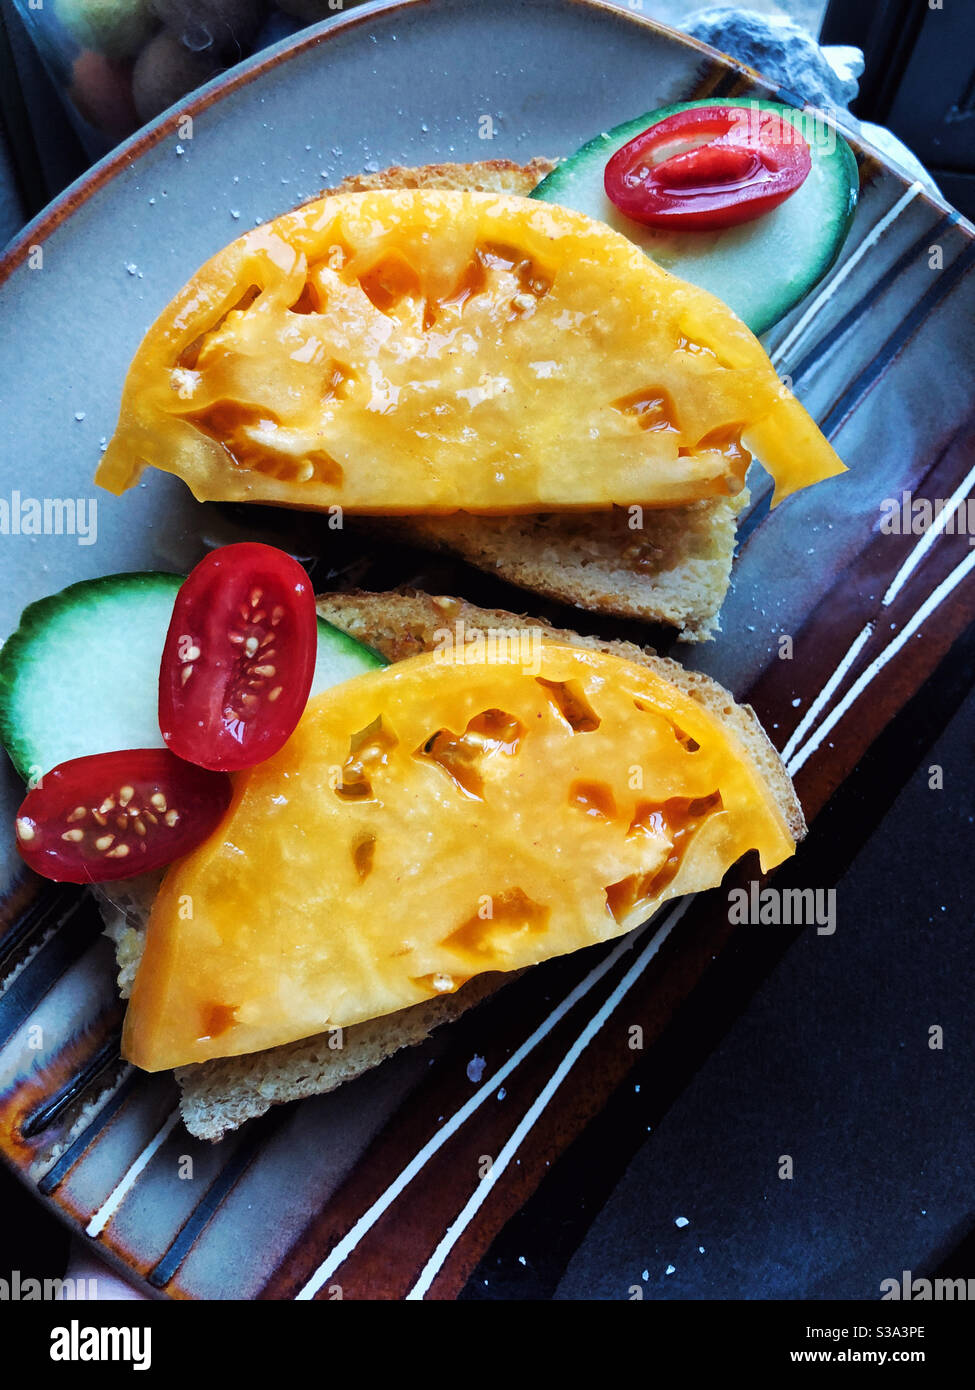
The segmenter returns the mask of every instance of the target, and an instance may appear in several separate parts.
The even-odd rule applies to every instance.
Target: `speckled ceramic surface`
[[[176,1119],[173,1081],[137,1075],[117,1060],[119,1010],[110,952],[91,898],[26,879],[5,836],[0,951],[0,1149],[30,1188],[152,1291],[179,1298],[344,1297],[457,1297],[492,1240],[628,1076],[638,1057],[626,1044],[626,1026],[640,1021],[649,1048],[731,934],[724,897],[703,895],[620,942],[537,968],[445,1032],[331,1095],[274,1110],[215,1147],[191,1140]],[[0,267],[0,395],[3,423],[1,496],[91,498],[100,442],[112,432],[125,366],[150,321],[203,260],[234,236],[356,170],[445,159],[568,154],[593,133],[654,106],[692,97],[768,92],[754,75],[634,15],[593,2],[429,0],[365,6],[234,71],[100,165],[25,232]],[[788,761],[815,836],[815,816],[883,727],[932,671],[975,612],[975,555],[966,537],[938,527],[922,536],[879,533],[880,501],[902,492],[964,500],[973,484],[970,332],[975,303],[972,228],[860,149],[862,194],[851,236],[828,281],[768,337],[770,352],[852,469],[768,515],[760,495],[742,528],[741,550],[718,641],[682,656],[712,673],[753,704]],[[198,506],[176,480],[155,474],[124,499],[98,496],[96,537],[2,535],[1,631],[11,631],[24,604],[79,578],[132,568],[188,568],[214,540],[280,535],[280,518]],[[316,581],[377,587],[407,579],[511,608],[531,601],[462,567],[399,551],[370,556],[344,540],[329,548],[298,522],[292,546],[316,561]],[[544,606],[553,619],[648,642],[658,635]],[[4,817],[19,799],[10,768],[1,774]],[[482,114],[492,114],[497,136],[488,147],[477,135]],[[901,1252],[906,1268],[924,1258],[922,1237]],[[794,637],[796,660],[778,660],[780,634]],[[478,1176],[481,1155],[495,1156],[489,1179]],[[179,1177],[184,1155],[193,1157],[193,1179]]]

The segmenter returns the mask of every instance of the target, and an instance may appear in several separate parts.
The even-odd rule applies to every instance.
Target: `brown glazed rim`
[[[177,131],[179,124],[187,116],[195,117],[228,95],[301,54],[374,18],[434,4],[439,0],[389,0],[384,4],[331,18],[294,37],[283,50],[249,60],[210,80],[184,105],[135,133],[70,185],[16,235],[0,258],[0,286],[5,282],[26,257],[82,205],[136,159]],[[747,77],[764,83],[762,76],[740,62],[669,26],[602,0],[563,0],[568,3],[608,15],[621,22],[656,31],[698,51],[703,59],[716,60]],[[844,130],[844,139],[852,140]]]

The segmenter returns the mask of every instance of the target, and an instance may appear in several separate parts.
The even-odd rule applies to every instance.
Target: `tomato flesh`
[[[227,774],[205,770],[181,760],[165,749],[145,749],[112,752],[68,760],[47,773],[21,804],[16,819],[16,844],[21,857],[36,873],[58,882],[91,883],[127,878],[163,867],[193,850],[217,827],[231,801],[232,785]]]
[[[812,167],[809,146],[798,129],[784,116],[761,108],[699,107],[678,112],[653,125],[620,148],[607,163],[604,178],[606,194],[621,212],[644,225],[682,230],[716,230],[756,219],[775,208],[800,187]]]
[[[291,735],[305,707],[314,673],[317,649],[317,625],[313,586],[303,567],[288,554],[268,545],[247,542],[219,548],[199,563],[179,590],[162,657],[159,691],[159,724],[165,744],[178,756],[207,769],[234,770],[255,765],[275,753]]]

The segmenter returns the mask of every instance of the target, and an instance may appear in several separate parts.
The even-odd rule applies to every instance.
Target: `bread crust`
[[[318,198],[335,193],[361,192],[379,189],[396,189],[419,188],[495,192],[527,197],[543,178],[555,168],[557,161],[543,157],[535,157],[523,165],[509,159],[497,159],[466,163],[449,162],[410,167],[395,165],[377,172],[354,174],[345,178],[333,188],[325,189],[314,196]]]

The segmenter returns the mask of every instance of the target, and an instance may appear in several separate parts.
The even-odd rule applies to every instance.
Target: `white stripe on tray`
[[[312,1299],[338,1267],[353,1253],[359,1242],[377,1222],[400,1193],[426,1165],[428,1161],[484,1102],[494,1096],[502,1083],[552,1030],[573,1006],[588,994],[628,950],[633,949],[653,924],[654,918],[642,927],[620,939],[616,946],[550,1013],[517,1050],[424,1145],[390,1185],[328,1254],[296,1296],[299,1301]],[[671,909],[658,927],[640,960],[643,964],[657,948],[684,914],[694,897],[690,896],[681,900]]]
[[[94,1213],[85,1229],[85,1233],[90,1237],[96,1237],[102,1232],[121,1205],[143,1171],[166,1140],[180,1118],[178,1107],[170,1114],[150,1141],[133,1162],[99,1209]]]
[[[925,621],[975,567],[975,551],[971,551],[934,590],[901,631],[870,664],[814,733],[798,750],[787,764],[788,773],[793,776],[819,747],[835,726],[882,669],[899,652]]]
[[[772,364],[777,368],[801,339],[809,326],[835,292],[845,281],[868,252],[874,248],[884,234],[924,188],[922,183],[915,181],[909,186],[898,200],[875,225],[815,296],[789,332],[771,355]]]
[[[680,900],[680,905],[671,912],[618,984],[581,1031],[507,1141],[485,1177],[481,1179],[465,1206],[445,1234],[428,1261],[416,1283],[407,1295],[407,1300],[421,1300],[429,1289],[457,1241],[477,1212],[581,1054],[613,1013],[648,964],[686,909],[693,897]]]
[[[889,607],[937,540],[945,532],[949,520],[968,497],[975,482],[974,466],[946,501],[944,506],[901,565],[882,598],[881,608]],[[787,742],[781,756],[787,766],[818,715],[831,699],[875,628],[872,620],[863,627],[844,657]]]
[[[868,622],[862,629],[833,673],[789,739],[780,756],[786,765],[806,733],[811,728],[819,714],[829,702],[836,690],[840,685],[875,628],[872,622]]]
[[[967,498],[975,482],[975,467],[973,467],[945,503],[944,507],[923,534],[920,541],[912,550],[898,571],[885,594],[882,602],[885,607],[889,605],[904,586],[910,576],[939,536],[945,531],[948,521]]]

